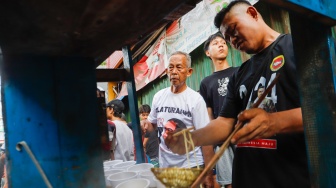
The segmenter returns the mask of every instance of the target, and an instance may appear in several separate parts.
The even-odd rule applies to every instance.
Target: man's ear
[[[187,77],[191,76],[191,75],[193,71],[193,69],[192,68],[188,68],[188,72]]]
[[[250,5],[247,9],[246,13],[251,16],[251,17],[257,21],[258,19],[258,15],[259,17],[258,12],[255,7],[251,6]]]
[[[208,50],[205,52],[206,56],[210,58],[210,52]]]

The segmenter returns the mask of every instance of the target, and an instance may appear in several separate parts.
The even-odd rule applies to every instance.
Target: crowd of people
[[[229,146],[218,160],[214,169],[209,169],[201,183],[204,188],[211,188],[218,184],[224,188],[252,188],[256,187],[267,188],[306,188],[311,187],[308,169],[308,161],[303,129],[303,124],[292,39],[291,34],[282,34],[276,31],[266,24],[262,16],[250,2],[245,0],[233,0],[215,16],[214,23],[219,31],[209,37],[204,43],[204,54],[211,59],[214,70],[212,74],[206,77],[200,82],[199,91],[192,90],[187,84],[187,79],[193,74],[192,59],[188,53],[181,51],[176,51],[169,55],[166,73],[170,83],[169,87],[163,88],[154,95],[151,104],[141,104],[138,110],[142,135],[142,141],[146,162],[150,163],[157,168],[177,167],[184,168],[203,168],[208,165],[227,138],[231,138]],[[132,129],[134,125],[126,120],[124,112],[125,106],[121,100],[115,99],[106,103],[106,114],[110,148],[110,159],[127,161],[135,160],[135,149]],[[251,54],[251,58],[238,67],[230,67],[227,57],[229,52],[228,45],[242,52]],[[0,187],[7,187],[5,144],[0,149],[0,174],[2,178]],[[194,148],[191,144],[186,144],[185,135],[176,133],[184,129],[189,129]],[[277,83],[266,93],[267,87],[279,75]],[[230,137],[235,127],[240,124],[244,125]],[[263,93],[267,95],[262,99]],[[262,101],[256,106],[257,101]]]
[[[144,134],[143,145],[149,161],[159,167],[171,167],[192,168],[203,167],[209,164],[216,151],[232,132],[237,124],[243,124],[242,128],[235,133],[231,140],[231,144],[218,161],[215,169],[218,183],[224,187],[244,188],[249,187],[310,187],[307,159],[298,87],[296,80],[296,66],[294,58],[292,39],[290,34],[280,34],[266,24],[258,10],[246,0],[233,1],[216,15],[214,22],[219,32],[210,36],[204,44],[204,53],[211,59],[214,69],[214,73],[203,79],[198,92],[187,86],[186,81],[193,73],[190,54],[181,51],[177,51],[169,55],[166,73],[170,82],[170,86],[161,90],[154,95],[151,106],[144,104],[139,109],[140,124]],[[132,133],[125,123],[121,123],[118,119],[124,108],[119,101],[113,100],[107,104],[107,118],[112,121],[109,125],[111,138],[116,137],[116,143],[113,148],[114,158],[128,160],[135,146],[127,146],[121,150],[117,147],[123,147],[123,141],[118,139],[120,132],[125,131],[124,135],[128,140],[132,139]],[[254,55],[239,67],[230,67],[227,60],[228,50],[228,43],[238,50]],[[184,135],[172,136],[177,132],[189,128],[194,129],[191,131],[192,140],[196,147],[192,148],[189,143],[186,154]],[[256,108],[251,108],[265,91],[267,87],[278,75],[281,75],[275,85]],[[216,183],[213,178],[213,169],[209,169],[202,183],[203,187],[214,187]]]

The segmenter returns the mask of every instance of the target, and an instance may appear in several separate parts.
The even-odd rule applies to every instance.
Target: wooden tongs
[[[185,132],[189,132],[189,131],[194,129],[194,126],[191,127],[186,129],[184,129],[174,134],[173,133],[173,137],[179,136],[180,135],[184,133]]]
[[[199,187],[199,186],[203,180],[203,179],[208,171],[213,168],[219,159],[227,148],[233,136],[246,122],[239,122],[234,129],[232,133],[228,136],[226,140],[212,158],[209,163],[191,186],[193,188]],[[272,89],[277,82],[280,75],[281,74],[277,74],[277,75],[273,81],[271,83],[260,97],[255,104],[253,104],[251,108],[256,108],[259,106],[266,96]]]

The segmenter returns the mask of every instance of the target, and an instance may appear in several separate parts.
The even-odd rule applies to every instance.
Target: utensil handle
[[[244,122],[239,122],[233,131],[227,138],[226,140],[215,154],[211,159],[209,163],[204,169],[192,185],[191,187],[194,188],[198,187],[201,183],[207,172],[214,167],[217,162],[227,148],[230,142],[230,141],[235,133],[242,127],[243,123]]]

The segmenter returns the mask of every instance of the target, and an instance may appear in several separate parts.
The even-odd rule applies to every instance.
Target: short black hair
[[[244,0],[236,0],[231,2],[230,2],[228,6],[222,9],[221,10],[221,11],[217,13],[214,19],[214,25],[218,28],[220,28],[220,26],[225,16],[232,8],[233,7],[238,4],[245,4],[251,6],[253,5],[248,1]]]
[[[116,117],[120,117],[121,119],[122,115],[121,117],[123,110],[124,112],[125,107],[122,101],[118,99],[113,99],[115,100],[112,100],[106,104],[107,109],[108,108],[112,108],[114,110],[114,114],[112,114]]]
[[[210,43],[216,38],[219,37],[225,40],[223,36],[220,32],[218,32],[214,34],[209,36],[207,40],[206,40],[204,44],[204,49],[203,47],[205,53],[209,48]]]
[[[145,104],[144,104],[140,106],[139,109],[139,114],[144,113],[150,113],[151,109],[149,105]]]

